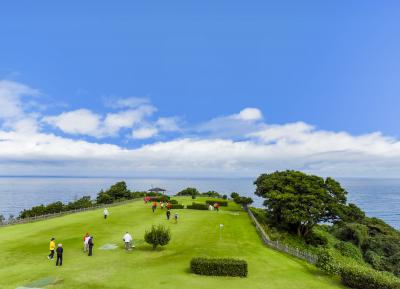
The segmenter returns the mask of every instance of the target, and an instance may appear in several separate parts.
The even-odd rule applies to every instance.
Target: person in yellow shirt
[[[50,254],[48,255],[48,259],[51,260],[54,258],[55,248],[56,246],[55,242],[55,238],[51,238],[49,246]]]

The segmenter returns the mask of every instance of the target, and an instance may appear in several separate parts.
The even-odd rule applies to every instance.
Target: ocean
[[[227,179],[217,178],[200,178],[196,179],[186,178],[108,178],[30,177],[0,177],[0,214],[7,216],[12,215],[17,216],[21,210],[37,205],[60,201],[67,202],[86,195],[94,198],[101,189],[106,189],[117,181],[124,180],[131,190],[144,191],[156,186],[167,189],[167,194],[174,194],[187,187],[195,187],[202,192],[213,190],[228,195],[234,191],[244,195],[252,197],[255,201],[254,205],[261,207],[263,200],[254,195],[254,179],[248,178]],[[348,192],[348,201],[356,204],[365,211],[367,215],[380,218],[400,230],[400,179],[341,178],[337,178]]]

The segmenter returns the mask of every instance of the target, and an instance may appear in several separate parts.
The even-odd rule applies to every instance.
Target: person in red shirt
[[[157,202],[153,202],[152,207],[152,209],[153,213],[154,213],[157,207]]]
[[[170,202],[168,202],[167,207],[168,211],[169,210],[171,209],[171,205]]]

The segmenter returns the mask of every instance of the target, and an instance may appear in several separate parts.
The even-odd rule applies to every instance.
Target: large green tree
[[[256,195],[265,198],[264,204],[271,222],[278,226],[283,227],[296,232],[300,236],[305,236],[309,234],[314,226],[320,222],[334,222],[339,219],[344,206],[346,206],[346,197],[347,193],[338,182],[331,178],[324,179],[314,175],[308,175],[302,172],[289,170],[260,175],[254,183],[256,186]]]

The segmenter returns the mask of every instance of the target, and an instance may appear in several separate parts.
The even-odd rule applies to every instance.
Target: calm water
[[[16,215],[22,210],[40,204],[45,204],[60,200],[66,202],[85,195],[96,196],[99,190],[107,188],[121,179],[115,178],[10,178],[0,178],[0,214],[7,216],[11,214]],[[381,218],[400,230],[400,179],[347,179],[338,179],[349,192],[348,200],[358,205],[369,215]],[[221,193],[229,194],[233,191],[250,196],[254,199],[256,206],[262,206],[262,200],[254,195],[253,179],[184,179],[137,178],[133,179],[124,179],[131,190],[146,190],[153,186],[158,186],[166,188],[169,194],[173,194],[189,186],[197,188],[201,191],[215,190]]]

